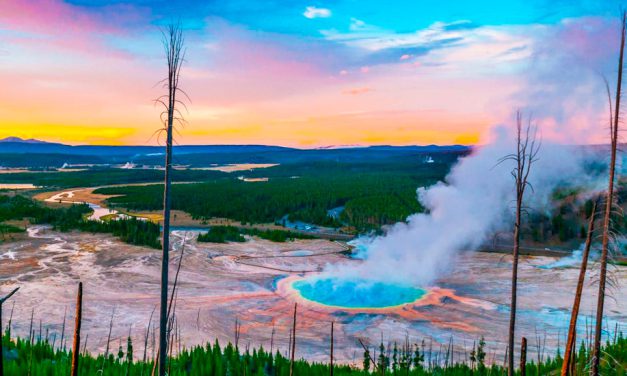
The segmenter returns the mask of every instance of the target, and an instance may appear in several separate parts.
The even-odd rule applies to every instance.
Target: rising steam
[[[455,260],[453,256],[463,250],[474,250],[486,243],[495,232],[512,230],[515,186],[511,172],[513,165],[507,162],[498,164],[499,159],[516,151],[511,128],[501,126],[493,129],[487,145],[476,148],[471,155],[461,159],[453,168],[444,181],[425,189],[418,189],[418,199],[427,210],[423,213],[411,215],[405,223],[399,223],[390,228],[385,235],[361,240],[364,245],[360,255],[364,262],[327,267],[324,274],[331,278],[393,282],[425,286],[432,284]],[[531,46],[533,61],[525,75],[527,81],[518,93],[501,104],[509,108],[521,108],[540,122],[547,139],[558,140],[572,144],[598,142],[606,139],[603,124],[606,111],[601,72],[611,72],[611,62],[615,61],[611,46],[616,46],[616,21],[599,18],[581,21],[570,20],[545,30],[544,35]],[[590,157],[579,147],[569,147],[543,140],[537,163],[533,166],[529,180],[534,189],[526,192],[525,203],[531,210],[547,211],[551,209],[550,195],[559,187],[569,185],[582,187],[588,191],[598,190],[602,182],[583,167]]]
[[[511,231],[513,224],[513,212],[515,193],[511,162],[498,163],[498,159],[515,151],[514,137],[504,126],[496,129],[492,144],[477,148],[470,156],[461,159],[442,182],[428,188],[417,189],[418,198],[428,211],[410,216],[405,223],[399,223],[391,227],[384,236],[367,239],[362,255],[363,262],[328,267],[326,273],[335,278],[391,282],[424,286],[429,285],[455,261],[453,257],[458,251],[476,249],[486,242],[495,231]],[[541,148],[538,161],[532,168],[530,180],[534,191],[528,190],[526,203],[533,210],[546,210],[550,202],[550,196],[558,187],[576,184],[577,186],[594,184],[596,179],[586,174],[581,149],[553,144],[544,142]]]

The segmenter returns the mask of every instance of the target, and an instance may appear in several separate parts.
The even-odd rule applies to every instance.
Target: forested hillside
[[[116,220],[102,221],[87,220],[88,215],[93,210],[87,205],[73,205],[63,208],[50,208],[21,195],[0,195],[0,230],[7,232],[15,232],[24,229],[2,223],[11,220],[21,220],[25,219],[34,224],[50,224],[55,229],[62,231],[78,230],[95,233],[110,233],[124,241],[130,244],[143,245],[159,249],[160,245],[159,237],[160,233],[160,226],[155,223],[134,218],[121,218]]]
[[[381,173],[374,174],[360,173],[351,175],[331,174],[323,177],[271,178],[268,182],[251,183],[233,179],[223,179],[204,183],[177,185],[173,187],[173,208],[187,212],[197,219],[208,219],[214,217],[234,219],[246,223],[265,223],[278,221],[288,213],[290,220],[298,220],[319,225],[337,227],[342,224],[327,215],[327,211],[335,207],[346,206],[339,219],[360,230],[377,228],[384,224],[388,224],[404,220],[408,215],[422,210],[416,198],[416,187],[433,183],[435,178],[421,178]],[[162,203],[162,186],[158,185],[102,188],[95,193],[124,196],[109,198],[108,203],[113,206],[118,206],[133,210],[160,210]]]

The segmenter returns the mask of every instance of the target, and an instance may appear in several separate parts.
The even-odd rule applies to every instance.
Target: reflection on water
[[[230,173],[230,172],[245,171],[250,171],[254,169],[267,168],[276,166],[279,164],[267,164],[257,163],[259,164],[251,163],[246,163],[242,164],[231,164],[219,166],[209,167],[191,168],[194,170],[209,170],[225,172]]]
[[[74,200],[75,192],[77,191],[62,191],[44,200],[48,202],[74,204],[87,204],[93,211],[88,220],[102,220],[106,216],[111,217],[108,219],[130,219],[130,216],[113,209],[103,207],[97,204],[84,201]],[[136,216],[137,219],[144,220],[148,218]]]

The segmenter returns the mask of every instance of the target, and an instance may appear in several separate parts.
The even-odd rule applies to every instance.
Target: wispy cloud
[[[3,41],[16,44],[38,46],[42,48],[59,47],[67,50],[95,54],[99,53],[104,55],[114,53],[123,55],[124,51],[111,41],[119,41],[140,30],[146,28],[147,16],[145,11],[131,6],[121,5],[114,5],[102,8],[99,12],[87,12],[85,8],[68,4],[59,0],[35,0],[29,1],[7,0],[0,2],[0,29],[6,33]]]
[[[383,28],[367,23],[360,19],[352,18],[348,27],[344,32],[334,29],[320,30],[322,36],[328,41],[347,47],[353,51],[353,60],[347,62],[346,68],[390,64],[410,64],[414,66],[434,67],[450,64],[457,65],[474,61],[487,62],[490,58],[490,63],[519,60],[528,57],[531,53],[524,47],[530,39],[522,31],[531,28],[526,26],[479,26],[464,20],[453,22],[436,22],[423,29],[407,32],[400,32]]]
[[[331,10],[330,10],[326,8],[321,8],[313,6],[308,6],[303,14],[306,18],[312,19],[317,18],[327,18],[331,16],[332,14]]]
[[[575,19],[567,19],[553,26],[539,28],[532,42],[528,46],[530,56],[528,69],[522,75],[525,79],[524,84],[511,101],[518,107],[526,108],[542,126],[543,136],[552,139],[559,139],[574,143],[583,142],[599,143],[607,141],[606,125],[607,121],[607,100],[603,77],[615,83],[617,53],[619,44],[620,28],[617,19],[610,19],[602,17],[583,17]],[[518,53],[515,49],[512,53]]]
[[[335,30],[322,30],[321,33],[326,39],[343,43],[347,45],[360,48],[371,51],[378,51],[391,48],[413,48],[423,46],[427,46],[453,40],[459,40],[465,35],[467,30],[471,30],[477,27],[467,21],[459,21],[450,23],[436,22],[426,28],[411,32],[401,33],[394,31],[367,24],[363,21],[353,18],[351,21],[348,32],[342,32]]]

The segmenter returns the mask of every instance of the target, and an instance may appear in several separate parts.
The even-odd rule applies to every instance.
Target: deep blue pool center
[[[370,309],[392,307],[414,302],[426,295],[427,291],[421,288],[408,285],[402,285],[380,282],[374,282],[363,280],[348,280],[336,278],[328,278],[312,277],[301,280],[295,281],[292,286],[303,298],[323,305],[359,309],[357,308]]]

